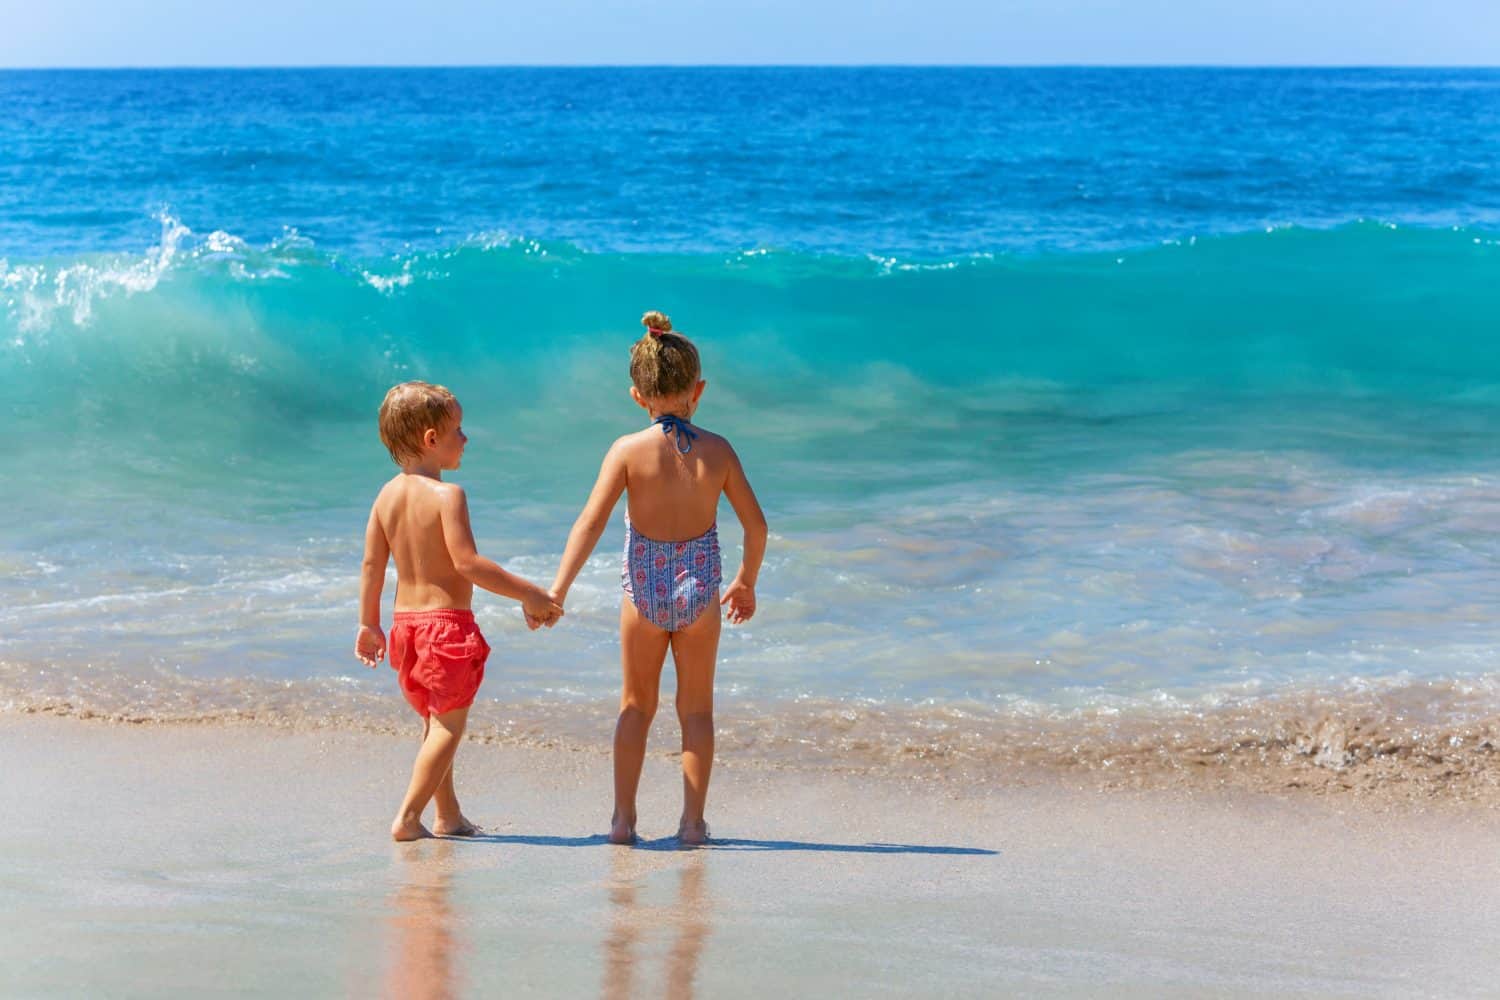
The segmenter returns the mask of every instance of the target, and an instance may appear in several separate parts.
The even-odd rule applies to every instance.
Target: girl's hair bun
[[[701,363],[697,349],[688,338],[673,330],[669,316],[654,310],[645,313],[640,321],[647,331],[631,348],[631,377],[636,388],[644,397],[663,399],[691,390],[701,374]]]
[[[642,324],[651,333],[660,333],[673,331],[670,318],[662,312],[653,310],[645,313],[641,320]]]

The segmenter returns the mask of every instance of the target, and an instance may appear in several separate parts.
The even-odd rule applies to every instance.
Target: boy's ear
[[[435,447],[438,441],[438,431],[434,428],[427,428],[423,434],[422,440],[423,446],[428,448]]]
[[[649,411],[649,405],[645,399],[636,387],[632,385],[629,390],[630,396],[636,404]]]

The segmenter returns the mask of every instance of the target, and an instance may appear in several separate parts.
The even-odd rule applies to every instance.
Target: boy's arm
[[[388,540],[373,507],[367,525],[360,579],[360,623],[356,640],[356,657],[369,666],[374,668],[386,653],[386,640],[380,624],[381,616],[381,595],[390,552]]]
[[[560,563],[551,588],[551,593],[559,603],[563,602],[576,577],[596,546],[606,527],[609,518],[626,486],[626,466],[621,442],[617,440],[605,455],[598,478],[583,509],[570,532],[563,557]]]
[[[493,561],[478,554],[473,536],[466,496],[461,487],[448,483],[441,493],[440,512],[442,529],[446,546],[456,570],[473,584],[493,593],[520,601],[527,616],[549,624],[561,616],[562,611],[539,586],[507,571]]]
[[[731,446],[730,451],[730,464],[723,492],[729,501],[742,525],[744,535],[742,564],[734,579],[721,597],[721,604],[729,604],[728,619],[734,625],[750,620],[756,609],[755,588],[765,551],[768,535],[767,522],[738,458]]]

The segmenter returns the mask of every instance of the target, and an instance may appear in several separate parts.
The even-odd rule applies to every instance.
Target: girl
[[[678,835],[682,843],[701,844],[708,838],[704,809],[713,753],[712,685],[721,626],[720,605],[727,605],[730,623],[747,622],[755,612],[755,585],[768,537],[766,521],[738,459],[727,440],[690,423],[705,389],[697,348],[687,338],[673,331],[668,316],[652,311],[641,319],[648,332],[631,347],[631,398],[649,414],[652,426],[616,440],[605,455],[597,482],[571,533],[551,591],[560,606],[580,569],[593,551],[622,492],[628,492],[621,614],[623,689],[614,743],[614,804],[610,841],[622,845],[635,842],[636,796],[649,728],[657,706],[660,672],[670,646],[677,673],[677,710],[682,729],[684,804]],[[721,570],[716,518],[720,494],[728,498],[744,530],[743,563],[720,597]]]

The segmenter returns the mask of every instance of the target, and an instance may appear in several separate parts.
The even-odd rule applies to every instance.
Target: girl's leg
[[[621,708],[614,739],[614,808],[609,839],[616,844],[633,842],[636,822],[636,795],[644,759],[647,736],[657,705],[659,679],[671,635],[641,616],[628,597],[622,602],[621,618],[622,686]]]
[[[671,645],[677,676],[676,706],[682,730],[682,764],[684,784],[684,805],[679,832],[680,839],[685,843],[703,843],[707,838],[704,811],[714,751],[713,687],[717,651],[722,625],[719,606],[716,599],[690,626],[671,634]]]
[[[421,814],[445,777],[451,770],[453,759],[465,729],[468,707],[431,716],[422,745],[417,756],[408,790],[392,827],[392,837],[398,841],[413,840],[432,835],[421,825]]]

